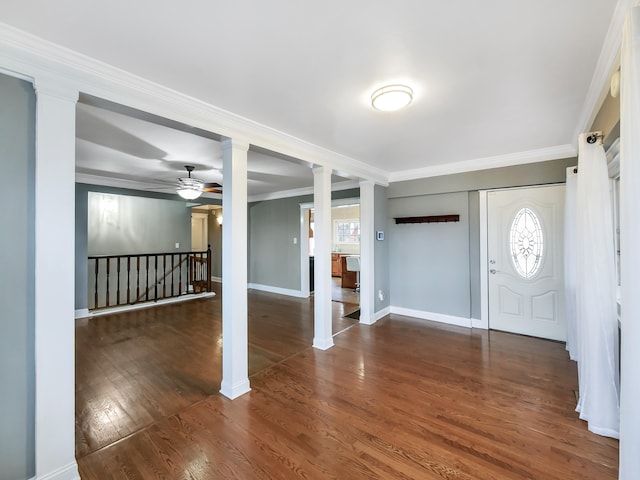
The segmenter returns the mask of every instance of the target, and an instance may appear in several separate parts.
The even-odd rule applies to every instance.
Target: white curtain
[[[640,478],[640,295],[639,287],[640,257],[640,191],[638,187],[640,176],[640,8],[634,7],[626,16],[623,31],[621,57],[621,71],[620,198],[621,300],[622,355],[621,402],[620,456],[619,479],[624,480],[635,480]]]
[[[579,349],[577,325],[576,308],[577,257],[576,250],[577,246],[576,239],[576,210],[577,188],[577,167],[567,167],[566,172],[565,208],[564,241],[565,241],[564,254],[565,309],[565,315],[567,326],[567,336],[566,347],[572,360],[578,361],[579,357]]]
[[[576,409],[580,414],[580,418],[587,421],[589,430],[597,434],[619,438],[619,401],[618,334],[616,298],[615,254],[613,240],[613,225],[607,165],[604,149],[599,141],[593,144],[586,143],[586,134],[581,134],[579,140],[579,148],[576,207],[576,295],[579,389],[579,401]]]

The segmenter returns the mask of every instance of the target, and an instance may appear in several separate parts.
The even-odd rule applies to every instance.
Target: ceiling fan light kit
[[[382,111],[395,111],[403,108],[407,106],[412,102],[413,96],[413,90],[409,87],[405,85],[398,85],[388,85],[380,88],[373,92],[371,99],[371,104],[373,108]]]
[[[185,168],[188,173],[188,177],[184,177],[178,178],[178,187],[176,191],[179,196],[187,200],[192,200],[199,197],[203,192],[204,186],[204,182],[200,180],[191,177],[191,173],[195,167],[186,164]]]

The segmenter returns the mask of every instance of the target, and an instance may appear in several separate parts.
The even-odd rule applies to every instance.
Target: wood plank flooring
[[[77,326],[77,456],[82,479],[364,479],[617,479],[618,441],[591,434],[575,412],[576,366],[568,359],[563,344],[498,332],[474,331],[393,315],[367,327],[340,318],[350,306],[334,303],[335,346],[325,352],[311,348],[312,333],[312,301],[254,292],[250,293],[250,352],[251,392],[231,402],[217,393],[220,380],[220,298],[175,306],[158,308],[83,322]]]

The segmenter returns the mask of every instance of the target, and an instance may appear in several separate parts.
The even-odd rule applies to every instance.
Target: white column
[[[360,323],[370,325],[375,322],[375,278],[374,257],[375,237],[374,214],[374,190],[375,184],[371,181],[360,181],[360,188],[360,269]]]
[[[325,350],[333,346],[332,326],[331,291],[331,254],[332,236],[331,213],[331,170],[324,167],[317,167],[313,169],[314,179],[314,238],[315,242],[314,287],[314,335],[313,346],[318,349]]]
[[[227,139],[222,142],[224,187],[223,196],[224,222],[222,236],[222,340],[223,348],[221,393],[231,400],[251,390],[248,375],[248,337],[247,284],[247,152],[250,144],[234,139]]]
[[[75,115],[78,90],[59,85],[52,81],[36,79],[36,107],[35,238],[35,345],[36,349],[35,440],[35,456],[36,478],[67,479],[79,478],[75,456],[75,373],[74,356],[75,208]]]
[[[619,479],[624,480],[640,479],[640,347],[640,296],[637,291],[640,279],[640,223],[637,216],[640,211],[640,191],[637,186],[640,175],[640,141],[638,137],[638,126],[640,126],[640,7],[630,8],[624,23],[621,59],[621,125],[620,194],[621,314],[621,374],[620,397],[620,448]]]

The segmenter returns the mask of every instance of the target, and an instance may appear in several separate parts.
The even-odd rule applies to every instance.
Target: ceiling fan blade
[[[205,187],[203,190],[203,192],[212,193],[217,193],[222,194],[222,190],[217,188],[213,188]]]
[[[207,182],[209,183],[204,183],[204,187],[205,189],[210,188],[222,188],[222,185],[218,183],[214,182]]]

